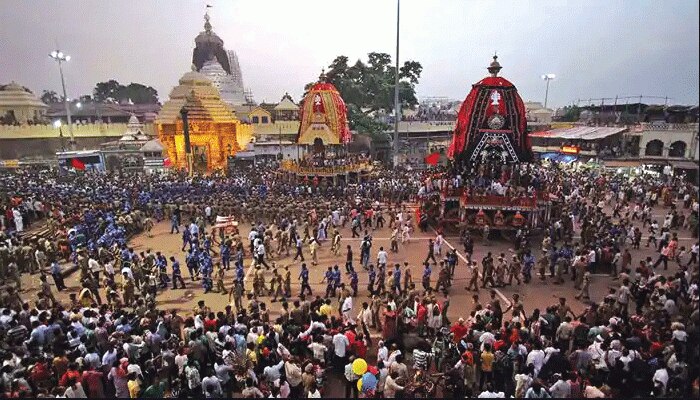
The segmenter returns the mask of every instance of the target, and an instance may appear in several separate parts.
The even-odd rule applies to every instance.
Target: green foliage
[[[55,91],[49,90],[44,90],[43,93],[40,98],[43,103],[48,104],[52,104],[61,102],[61,98]]]
[[[389,54],[370,52],[366,63],[359,59],[352,65],[348,64],[349,59],[345,56],[337,56],[329,66],[325,78],[338,89],[348,108],[348,116],[351,129],[363,133],[368,133],[374,137],[379,138],[389,127],[371,117],[372,113],[382,110],[387,113],[392,113],[394,106],[394,90],[396,69]],[[415,86],[418,82],[422,71],[421,63],[414,61],[406,61],[399,69],[399,100],[403,106],[415,106],[418,102],[415,92]],[[314,83],[310,83],[305,87],[307,91]]]
[[[348,104],[348,118],[351,129],[361,133],[367,133],[373,138],[371,139],[380,141],[384,140],[388,140],[391,138],[384,132],[391,127],[363,112],[354,104]]]
[[[564,112],[564,114],[561,119],[561,121],[566,122],[573,122],[578,121],[580,116],[581,110],[582,109],[577,106],[573,105],[569,106],[566,106],[563,108]]]
[[[119,103],[131,101],[135,104],[153,104],[158,103],[158,93],[154,88],[137,83],[131,83],[125,86],[114,80],[108,80],[110,81],[97,83],[93,91],[93,95],[94,101],[99,102],[111,101]]]

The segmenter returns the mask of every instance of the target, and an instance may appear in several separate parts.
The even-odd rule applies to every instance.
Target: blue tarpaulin
[[[578,156],[551,152],[549,153],[544,153],[540,155],[540,159],[547,159],[551,161],[554,161],[568,164],[578,160]]]

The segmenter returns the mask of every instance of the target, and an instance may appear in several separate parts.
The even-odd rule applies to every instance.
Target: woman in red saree
[[[387,305],[387,307],[383,314],[384,316],[383,333],[383,337],[385,341],[392,340],[397,338],[397,314],[395,310],[392,310],[391,305]]]

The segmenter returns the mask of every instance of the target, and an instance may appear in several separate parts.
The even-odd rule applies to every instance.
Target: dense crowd
[[[322,397],[336,382],[346,386],[346,397],[476,396],[517,398],[672,396],[697,395],[698,341],[698,244],[679,246],[678,231],[687,227],[697,238],[698,190],[682,179],[661,177],[626,178],[598,171],[534,164],[507,170],[485,168],[453,174],[377,171],[370,181],[333,186],[320,182],[291,182],[273,166],[241,171],[232,176],[187,177],[183,175],[149,176],[70,174],[26,170],[0,176],[4,212],[0,245],[0,275],[4,283],[0,316],[1,386],[6,397],[225,397]],[[417,221],[404,202],[448,187],[466,187],[475,192],[502,195],[514,192],[550,194],[566,205],[536,246],[527,233],[520,233],[513,256],[487,253],[480,261],[473,257],[476,239],[466,232],[462,237],[466,265],[460,265],[457,251],[449,251],[440,232],[429,242],[426,258],[402,265],[390,263],[391,254],[409,240]],[[494,288],[529,283],[535,279],[560,284],[566,279],[574,280],[579,298],[590,305],[577,316],[564,298],[543,310],[528,308],[517,295],[503,305]],[[157,294],[185,286],[227,294],[231,304],[217,311],[201,300],[190,313],[158,308]],[[169,221],[172,234],[181,234],[184,259],[156,251],[135,252],[128,240],[137,233],[149,233],[155,221]],[[467,290],[475,291],[471,314],[449,321],[450,291],[460,290],[453,278],[457,267],[469,270]],[[318,248],[328,241],[335,255],[345,254],[345,264],[328,267],[323,279],[324,291],[312,291],[308,270],[318,264]],[[608,267],[619,285],[597,303],[589,303],[591,274]],[[214,231],[217,215],[230,215],[253,226],[249,232]],[[75,267],[81,287],[64,302],[57,300],[56,291],[67,290],[63,274]],[[386,225],[392,233],[390,249],[373,245],[372,230]],[[21,274],[39,274],[40,290],[31,296],[21,288]],[[635,258],[629,250],[654,244],[657,260]],[[275,265],[275,258],[293,254],[303,265],[297,270]],[[349,226],[360,247],[340,246],[341,229]],[[252,256],[252,282],[245,283],[245,256]],[[662,205],[667,215],[657,222],[651,211]],[[359,291],[370,295],[366,303],[352,304]],[[270,304],[280,302],[280,316],[271,317]],[[367,274],[367,288],[360,288],[358,274]]]

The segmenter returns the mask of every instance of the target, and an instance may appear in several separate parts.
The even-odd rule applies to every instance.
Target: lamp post
[[[401,117],[401,112],[399,100],[399,54],[400,32],[400,0],[397,0],[396,44],[396,68],[395,75],[394,106],[395,113],[394,130],[394,139],[393,143],[394,157],[393,163],[395,169],[399,163],[399,121]]]
[[[65,54],[59,50],[54,50],[48,55],[58,63],[59,67],[60,74],[63,94],[63,100],[67,116],[67,119],[70,137],[70,145],[72,150],[75,150],[75,145],[76,145],[73,131],[72,122],[72,117],[68,100],[66,91],[66,87],[63,73],[62,68],[62,63],[70,60],[72,58],[70,56]]]
[[[546,81],[546,90],[545,97],[544,106],[545,110],[547,108],[548,96],[549,85],[550,81],[555,79],[555,74],[544,74],[543,76],[542,74],[542,79]]]
[[[63,152],[65,152],[65,147],[64,138],[62,132],[62,128],[61,130],[62,123],[60,119],[58,119],[53,122],[53,127],[59,130],[59,134],[61,150]]]

